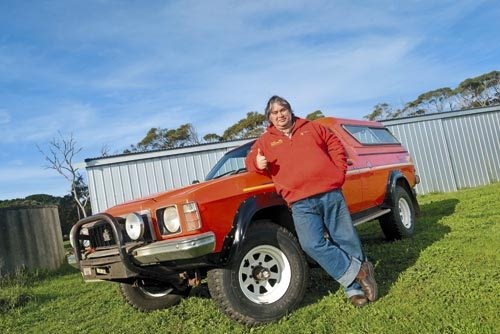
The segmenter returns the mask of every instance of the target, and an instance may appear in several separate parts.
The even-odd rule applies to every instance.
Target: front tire
[[[220,310],[234,320],[249,326],[259,325],[279,319],[297,307],[302,300],[307,287],[308,267],[305,257],[296,238],[286,229],[269,221],[254,222],[246,235],[241,250],[227,267],[214,269],[208,271],[208,286],[212,297],[217,304]]]
[[[143,280],[138,280],[131,284],[120,283],[120,292],[128,304],[141,311],[146,312],[168,308],[177,304],[189,293],[189,288],[184,291],[179,291],[168,285],[155,284],[154,282],[150,282]]]
[[[380,225],[387,240],[398,240],[404,237],[409,237],[413,235],[415,226],[415,211],[412,200],[406,189],[400,186],[397,186],[393,195],[393,200],[394,206],[390,212],[379,219]]]

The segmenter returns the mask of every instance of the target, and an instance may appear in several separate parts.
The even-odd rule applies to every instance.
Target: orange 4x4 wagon
[[[235,320],[248,325],[254,325],[276,320],[297,307],[303,298],[307,285],[309,267],[312,261],[305,256],[298,243],[290,211],[283,199],[277,194],[270,178],[260,174],[246,171],[244,162],[252,141],[227,153],[213,168],[203,182],[118,205],[102,213],[82,219],[73,226],[70,237],[74,253],[69,259],[74,266],[80,269],[85,281],[105,280],[119,283],[124,299],[136,309],[147,311],[171,307],[189,294],[191,288],[207,278],[210,294],[224,313]],[[378,219],[386,239],[393,240],[412,235],[419,209],[414,190],[418,180],[410,154],[381,123],[324,117],[316,121],[334,131],[346,148],[348,168],[343,192],[355,225]]]

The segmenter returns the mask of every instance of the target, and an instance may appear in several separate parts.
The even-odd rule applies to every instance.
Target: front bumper
[[[138,243],[125,243],[125,232],[115,218],[107,214],[99,214],[80,220],[71,230],[70,237],[72,242],[74,254],[68,257],[68,263],[81,270],[83,277],[86,281],[99,280],[121,280],[139,276],[148,277],[159,280],[164,280],[167,276],[177,274],[176,270],[168,268],[168,264],[164,263],[160,266],[154,265],[162,262],[195,258],[212,253],[215,248],[215,234],[211,232],[167,240],[155,241],[145,245]],[[79,239],[81,229],[87,224],[91,224],[97,221],[105,222],[109,226],[116,244],[104,249],[96,249],[90,252],[83,247]]]
[[[186,259],[199,257],[213,252],[215,248],[215,234],[212,232],[208,232],[198,235],[188,236],[171,240],[158,241],[142,247],[137,248],[132,251],[132,256],[134,260],[142,265],[146,265],[159,262]]]

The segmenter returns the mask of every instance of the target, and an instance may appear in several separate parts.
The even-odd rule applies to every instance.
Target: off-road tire
[[[382,230],[387,240],[389,241],[402,239],[404,237],[409,237],[413,235],[415,226],[415,210],[411,198],[406,189],[400,186],[396,186],[393,198],[394,207],[391,208],[391,212],[379,218],[379,222]]]
[[[174,288],[167,285],[162,286],[150,284],[141,280],[137,280],[134,284],[130,284],[120,283],[120,291],[125,301],[136,309],[145,312],[162,309],[166,309],[179,303],[181,299],[189,294],[189,291],[188,287],[185,291],[179,291]]]
[[[268,220],[254,222],[245,236],[242,247],[227,267],[214,269],[208,271],[208,285],[210,293],[220,310],[234,320],[249,326],[253,326],[274,321],[286,315],[298,306],[302,300],[307,287],[308,279],[308,266],[303,252],[296,238],[290,231]]]

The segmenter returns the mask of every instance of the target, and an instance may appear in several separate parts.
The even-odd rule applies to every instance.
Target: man
[[[266,108],[266,116],[270,124],[265,133],[258,138],[246,159],[247,170],[268,174],[272,179],[277,191],[285,200],[291,208],[294,223],[301,247],[310,256],[331,276],[343,286],[348,298],[356,306],[362,306],[378,298],[378,289],[374,277],[373,265],[365,259],[359,238],[353,226],[341,189],[344,182],[347,167],[344,147],[336,135],[324,126],[296,117],[288,101],[278,96],[272,96],[268,102]],[[324,235],[325,227],[328,231],[331,239],[326,239]]]

